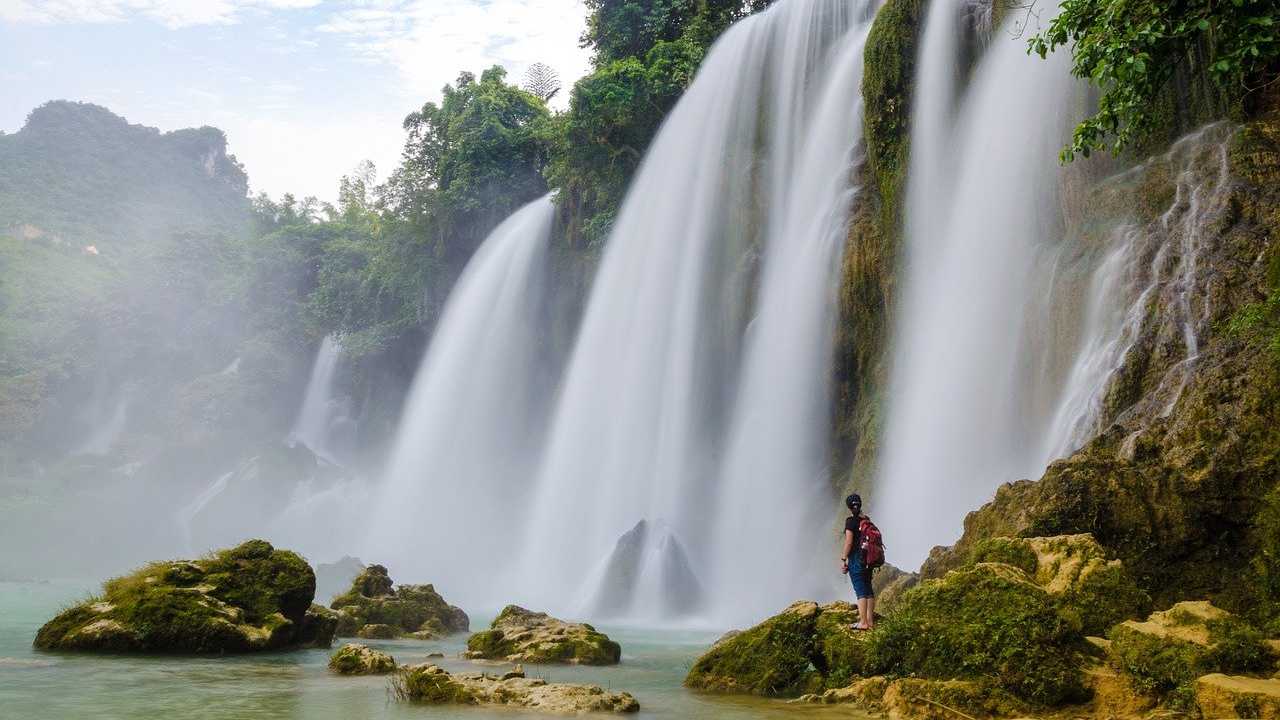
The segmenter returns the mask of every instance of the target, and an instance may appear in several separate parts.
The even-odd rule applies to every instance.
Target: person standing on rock
[[[875,599],[872,584],[872,568],[865,563],[862,547],[862,528],[864,519],[869,525],[869,519],[862,512],[862,500],[857,493],[848,496],[845,502],[851,514],[845,521],[844,540],[841,561],[841,572],[849,575],[857,601],[859,620],[853,629],[862,630],[870,630],[874,628]]]

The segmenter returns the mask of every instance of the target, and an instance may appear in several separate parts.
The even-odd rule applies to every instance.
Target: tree
[[[537,62],[529,66],[524,76],[523,89],[545,102],[549,102],[560,90],[560,83],[558,75],[554,69],[548,65],[541,62]]]

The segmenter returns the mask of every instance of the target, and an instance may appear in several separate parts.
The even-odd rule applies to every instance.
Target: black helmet
[[[861,510],[862,502],[860,495],[854,493],[846,497],[845,502],[846,506],[852,511]]]

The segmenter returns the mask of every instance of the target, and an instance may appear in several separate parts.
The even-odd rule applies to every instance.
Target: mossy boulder
[[[1104,549],[1088,533],[1048,537],[1026,538],[997,537],[982,541],[973,549],[972,562],[996,562],[1014,566],[1026,573],[1052,596],[1064,614],[1076,620],[1086,635],[1103,635],[1119,621],[1145,616],[1151,609],[1151,598],[1138,587],[1119,560],[1108,560]]]
[[[1085,698],[1077,654],[1084,645],[1078,630],[1060,614],[1052,597],[1020,568],[1000,563],[981,563],[949,573],[941,579],[926,581],[903,595],[894,612],[885,618],[869,636],[864,674],[910,676],[941,680],[986,680],[1030,703],[1053,707]]]
[[[1109,657],[1112,664],[1129,677],[1135,689],[1166,700],[1176,707],[1189,707],[1193,701],[1195,680],[1202,675],[1213,673],[1240,673],[1269,671],[1275,659],[1262,634],[1241,619],[1204,601],[1178,603],[1166,611],[1152,613],[1146,621],[1127,621],[1116,626],[1110,633]]]
[[[328,667],[335,672],[346,675],[359,675],[382,674],[393,672],[397,666],[394,658],[390,655],[360,644],[348,643],[339,648],[330,658]]]
[[[371,565],[356,575],[349,590],[333,599],[331,607],[341,613],[336,634],[342,637],[387,638],[404,636],[425,639],[442,637],[453,633],[466,632],[469,628],[469,617],[459,608],[449,605],[431,585],[395,585],[383,565]]]
[[[455,704],[479,706],[500,706],[529,708],[545,714],[578,715],[595,712],[632,713],[639,710],[639,704],[630,693],[608,691],[599,686],[558,683],[549,683],[545,680],[525,677],[519,670],[495,677],[480,673],[452,674],[433,664],[420,664],[401,669],[392,679],[392,694],[400,700],[428,704]]]
[[[151,563],[129,575],[106,581],[102,594],[66,609],[39,629],[33,645],[39,649],[120,652],[216,654],[274,650],[305,645],[327,646],[332,639],[331,618],[310,610],[316,578],[308,563],[295,553],[276,549],[263,540],[252,540],[234,548],[217,552],[201,559]]]
[[[832,689],[823,693],[802,696],[798,701],[815,704],[851,704],[871,713],[885,715],[894,720],[955,720],[959,713],[981,718],[1025,716],[1029,707],[1008,693],[983,682],[956,680],[931,680],[919,678],[891,678],[878,676],[859,680],[845,687]]]
[[[715,644],[695,662],[684,682],[686,687],[703,691],[750,694],[772,697],[792,697],[848,684],[862,669],[865,649],[864,636],[851,628],[858,620],[857,610],[851,604],[840,602],[820,607],[817,603],[804,601],[793,604],[780,613],[747,630],[727,635]]]
[[[1280,720],[1280,678],[1253,678],[1216,673],[1197,678],[1194,687],[1195,702],[1201,715],[1206,720],[1214,720],[1218,718],[1247,718],[1263,720]]]
[[[471,659],[503,660],[524,663],[556,663],[590,665],[611,665],[620,662],[621,646],[586,623],[571,623],[509,604],[492,622],[490,629],[472,635],[468,640],[465,656]]]

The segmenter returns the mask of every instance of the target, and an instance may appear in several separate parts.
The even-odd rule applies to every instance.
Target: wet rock
[[[829,690],[823,693],[802,696],[797,702],[816,704],[852,704],[868,712],[886,716],[891,720],[954,720],[958,717],[1014,717],[1027,713],[1028,707],[1009,694],[979,682],[954,680],[930,680],[914,678],[889,678],[877,676],[857,681],[846,687]]]
[[[461,609],[450,605],[437,593],[432,585],[394,585],[385,567],[378,565],[371,565],[355,577],[349,590],[333,599],[331,607],[340,613],[337,635],[343,637],[385,638],[402,636],[423,639],[433,639],[469,630],[469,618]]]
[[[490,629],[472,635],[468,641],[467,658],[529,663],[559,663],[593,665],[616,665],[620,659],[620,645],[586,623],[570,623],[551,617],[544,613],[536,613],[510,604],[495,618]]]
[[[631,713],[639,711],[639,704],[630,693],[605,691],[600,686],[548,683],[544,680],[521,677],[496,678],[480,674],[451,674],[431,663],[406,667],[393,677],[393,693],[401,700],[433,704],[487,705],[526,708],[549,714],[576,715],[591,712]]]
[[[386,674],[395,670],[396,663],[393,657],[387,654],[360,644],[349,643],[343,646],[331,656],[327,667],[340,674],[353,675]]]
[[[1277,720],[1280,716],[1280,679],[1270,678],[1265,679],[1219,674],[1209,674],[1197,679],[1195,683],[1195,699],[1204,720],[1214,720],[1218,718],[1255,718],[1261,720]]]
[[[897,601],[903,593],[919,583],[919,574],[904,571],[890,564],[886,564],[874,572],[872,584],[874,593],[877,599],[877,614],[891,612]]]
[[[157,562],[103,584],[103,594],[67,609],[40,628],[33,645],[41,649],[124,652],[218,654],[273,650],[310,645],[327,647],[333,634],[327,630],[331,619],[310,610],[316,580],[310,566],[295,553],[276,549],[263,540],[253,540],[196,561]]]
[[[596,591],[588,605],[590,615],[597,617],[617,617],[633,613],[637,608],[666,617],[685,615],[695,611],[703,603],[704,591],[693,569],[683,545],[668,526],[643,519],[618,539],[599,579]]]

